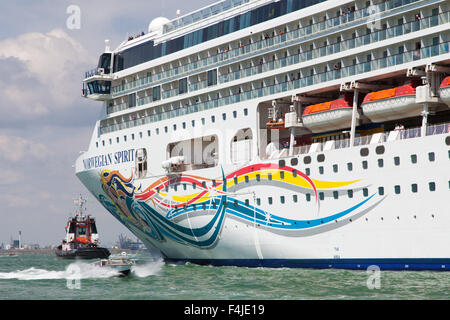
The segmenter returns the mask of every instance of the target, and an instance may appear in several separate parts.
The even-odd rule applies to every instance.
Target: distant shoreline
[[[0,255],[11,255],[36,254],[54,254],[54,249],[11,249],[9,250],[0,250]],[[134,253],[146,251],[147,250],[139,250],[119,249],[107,249],[112,253],[110,254],[115,254],[123,252],[130,253]]]

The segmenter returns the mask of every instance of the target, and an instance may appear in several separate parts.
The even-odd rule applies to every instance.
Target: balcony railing
[[[329,71],[314,75],[294,80],[290,80],[272,85],[234,94],[216,99],[185,106],[180,102],[174,109],[168,112],[161,112],[151,115],[145,117],[143,124],[155,122],[183,115],[244,101],[302,88],[317,84],[323,84],[325,82],[358,75],[369,72],[399,65],[417,60],[415,56],[419,55],[421,60],[427,58],[450,53],[448,41],[440,44],[422,48],[419,50],[413,50],[387,57],[380,58],[375,60],[345,67],[339,70]],[[130,127],[121,123],[112,125],[105,125],[101,127],[101,133],[107,133]],[[151,110],[154,112],[158,109],[163,111],[164,107]]]
[[[144,89],[159,84],[163,81],[167,81],[174,77],[179,78],[181,74],[191,73],[195,71],[199,72],[205,69],[217,67],[217,64],[222,62],[238,60],[248,55],[261,54],[277,49],[281,44],[285,44],[315,35],[330,29],[336,29],[347,23],[366,19],[374,12],[378,14],[398,7],[416,2],[421,0],[389,0],[376,5],[369,6],[341,16],[336,17],[291,31],[252,43],[244,44],[238,48],[220,52],[213,56],[162,72],[150,75],[150,76],[111,88],[114,96],[125,94],[132,90],[139,89]]]

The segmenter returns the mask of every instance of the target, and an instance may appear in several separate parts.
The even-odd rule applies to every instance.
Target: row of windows
[[[436,191],[436,182],[428,182],[428,191],[432,192]],[[411,184],[410,189],[412,193],[417,193],[419,190],[418,184]],[[385,193],[385,187],[379,186],[377,191],[379,195],[383,196]],[[337,200],[341,196],[343,192],[333,191],[333,198]],[[401,194],[401,186],[397,184],[394,188],[394,194]],[[349,189],[351,190],[347,190],[346,195],[349,199],[354,197],[354,190]],[[299,200],[299,196],[296,194],[292,194],[292,202],[297,203]],[[362,191],[364,197],[369,197],[369,191],[367,188],[363,188]],[[286,196],[281,195],[280,198],[280,204],[286,204]],[[312,199],[312,195],[308,193],[305,196],[305,200],[309,203]],[[325,200],[325,194],[322,192],[318,192],[319,200]],[[268,197],[266,202],[270,205],[274,204],[273,203],[273,197]],[[259,207],[261,204],[261,198],[256,198],[256,203]],[[450,180],[449,182],[449,190],[450,188]]]
[[[216,123],[216,116],[212,115],[210,119],[211,123],[212,124]],[[243,116],[248,116],[248,109],[244,107],[243,112]],[[237,111],[233,111],[232,116],[235,120],[238,116],[238,115]],[[222,113],[222,119],[224,122],[227,118],[227,113]],[[186,122],[182,122],[181,127],[182,125],[182,129],[186,129],[187,128],[187,124]],[[200,119],[202,125],[206,125],[206,118],[201,118],[201,121]],[[165,125],[164,129],[164,133],[168,133],[169,131],[169,127]],[[173,124],[172,128],[175,132],[178,128],[177,124]],[[196,120],[192,120],[191,122],[191,126],[194,127],[196,126]],[[160,133],[160,128],[156,128],[155,131],[158,136]],[[123,141],[127,143],[127,135],[123,135]],[[147,130],[147,136],[151,137],[151,130]],[[135,140],[135,135],[133,132],[131,135],[131,140]],[[139,138],[143,138],[143,133],[139,131]],[[120,144],[120,137],[116,137],[116,142]],[[113,142],[112,138],[109,139],[109,144],[112,144]],[[105,140],[102,140],[102,144],[104,147],[106,143]],[[99,143],[97,142],[96,141],[96,145],[97,149],[99,147]]]
[[[418,159],[417,154],[410,155],[410,160],[412,164],[418,164]],[[428,152],[428,160],[435,163],[436,157],[434,152]],[[393,159],[395,167],[400,165],[400,157],[396,155]],[[384,167],[384,159],[380,158],[377,161],[377,165],[380,169]],[[297,166],[299,162],[297,158],[291,158],[290,162],[292,166]],[[368,169],[368,161],[364,159],[361,163],[363,169]],[[353,171],[353,163],[349,161],[346,165],[348,171]],[[307,156],[303,159],[305,164],[311,164],[311,156]],[[333,164],[332,167],[334,173],[336,173],[340,170],[338,164]],[[324,162],[325,157],[322,153],[318,157],[318,162]],[[286,166],[286,160],[279,160],[279,166],[282,167]],[[324,167],[319,165],[318,169],[320,174],[324,174]],[[306,175],[310,176],[310,168],[305,168]],[[448,155],[450,160],[450,149]]]

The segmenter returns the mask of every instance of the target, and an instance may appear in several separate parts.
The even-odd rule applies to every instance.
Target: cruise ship
[[[163,17],[155,18],[141,34],[129,36],[114,50],[107,39],[96,69],[86,72],[81,95],[102,105],[88,148],[76,161],[76,175],[101,204],[149,248],[158,250],[167,261],[219,266],[326,268],[365,269],[374,265],[383,270],[450,270],[450,186],[450,2],[446,0],[224,0],[184,15],[179,14],[171,20]]]

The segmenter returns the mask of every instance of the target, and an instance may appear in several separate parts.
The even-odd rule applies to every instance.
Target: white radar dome
[[[148,29],[148,33],[155,33],[161,34],[163,30],[163,26],[168,23],[170,22],[170,20],[164,17],[157,17],[159,18],[155,18],[149,25]]]

